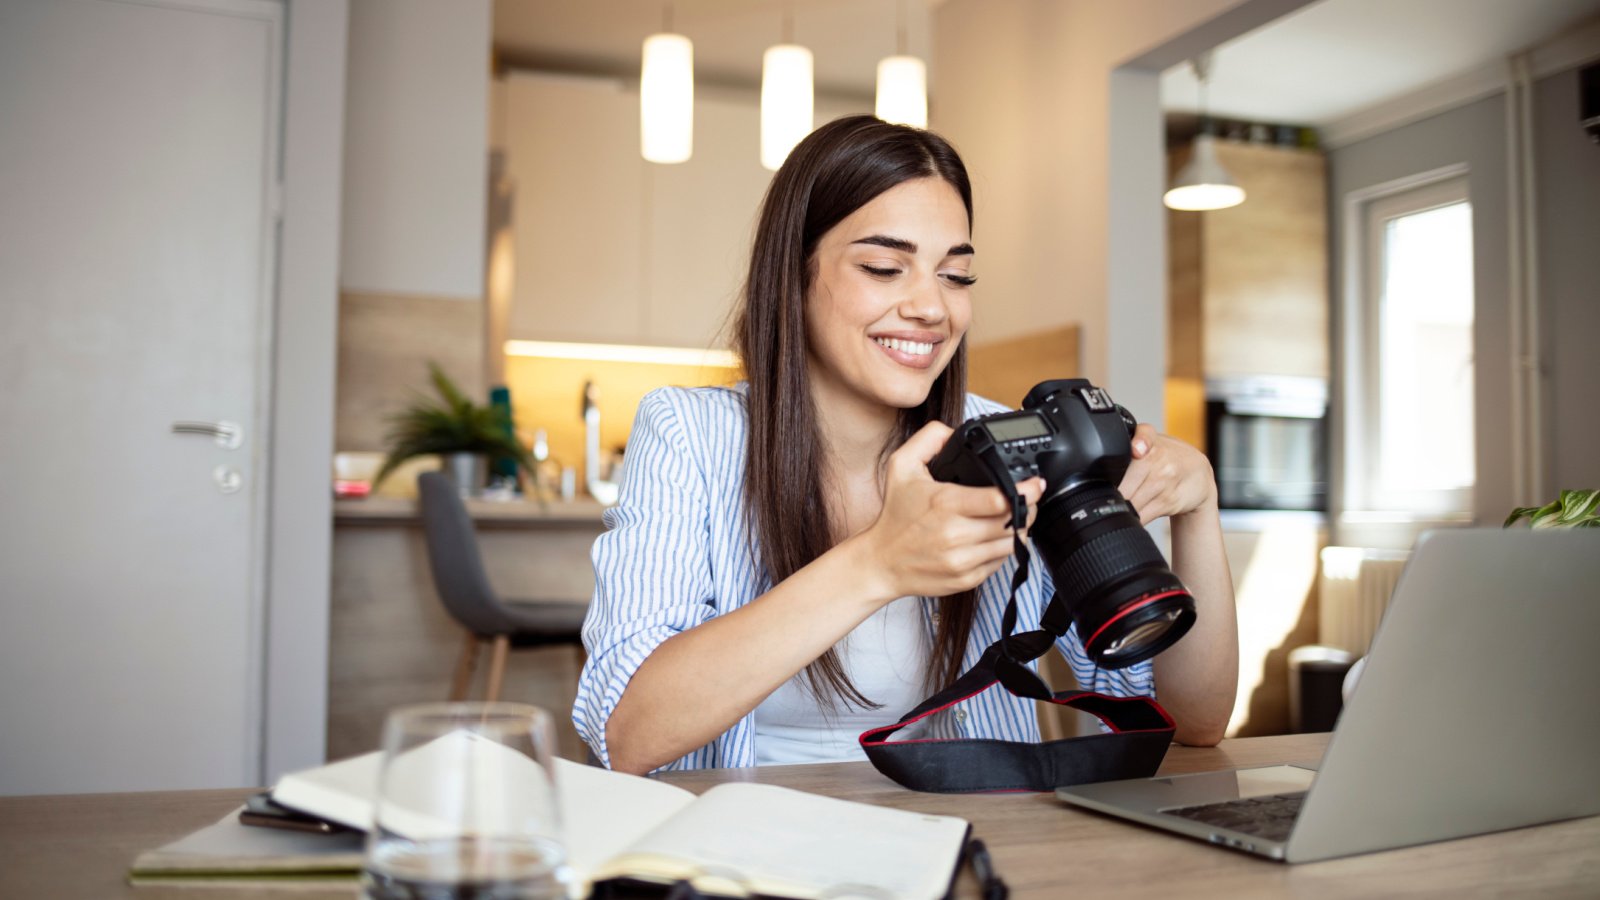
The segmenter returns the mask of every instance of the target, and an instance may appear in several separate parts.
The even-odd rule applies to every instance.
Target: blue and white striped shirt
[[[589,656],[581,675],[572,717],[578,731],[603,764],[611,766],[604,728],[627,685],[646,657],[668,638],[752,601],[766,591],[765,578],[748,545],[743,489],[748,421],[742,384],[735,388],[662,388],[642,400],[630,436],[618,505],[604,513],[608,531],[597,539],[592,550],[596,589],[582,632]],[[977,737],[1018,741],[1040,740],[1033,701],[1014,697],[998,685],[930,719],[925,737]],[[1083,689],[1119,696],[1153,694],[1153,669],[1149,661],[1121,670],[1101,670],[1088,659],[1074,630],[1057,642]],[[710,743],[663,767],[667,770],[756,765],[754,713],[750,713]],[[1001,618],[1016,563],[1014,558],[981,585],[971,641],[962,667],[970,667],[1001,634]],[[1036,556],[1029,579],[1019,592],[1017,632],[1034,629],[1053,588],[1048,570]],[[965,413],[969,417],[1005,410],[1000,404],[968,394]],[[898,719],[906,710],[884,710],[884,724]],[[925,614],[932,616],[937,600],[924,600]]]

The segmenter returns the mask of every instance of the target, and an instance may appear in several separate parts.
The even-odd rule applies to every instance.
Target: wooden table
[[[1318,863],[1287,866],[1063,806],[1051,796],[1023,794],[950,796],[915,793],[897,787],[864,763],[702,771],[669,775],[664,779],[697,792],[729,780],[764,782],[886,806],[965,817],[989,845],[998,869],[1018,898],[1093,897],[1370,897],[1402,895],[1600,897],[1600,817]],[[122,879],[134,855],[215,821],[249,792],[233,790],[0,798],[0,898],[183,900],[281,898],[287,895],[272,891],[130,888]],[[1167,774],[1276,763],[1316,764],[1326,744],[1327,734],[1229,740],[1212,749],[1173,747],[1160,771]],[[961,874],[960,897],[978,896],[971,873]],[[292,896],[350,898],[354,890]]]

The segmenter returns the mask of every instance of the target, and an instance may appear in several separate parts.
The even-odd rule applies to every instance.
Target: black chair
[[[446,610],[465,630],[465,641],[455,670],[450,697],[452,701],[464,699],[474,671],[481,641],[493,641],[485,700],[498,700],[509,650],[571,643],[577,648],[580,668],[585,657],[580,632],[588,605],[578,602],[554,601],[502,601],[490,585],[479,550],[474,527],[454,482],[442,472],[426,472],[418,476],[419,500],[433,582]]]

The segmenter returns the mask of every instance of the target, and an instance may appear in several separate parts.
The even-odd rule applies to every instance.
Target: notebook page
[[[564,841],[574,873],[583,880],[601,862],[611,857],[695,799],[690,791],[661,782],[558,759],[554,761]],[[274,799],[290,808],[363,830],[370,828],[383,754],[372,753],[282,777],[271,793]],[[506,781],[497,789],[530,790],[540,776],[529,760],[499,745],[459,731],[410,752],[424,757],[442,755],[464,760],[474,759],[484,768],[497,761]],[[439,826],[413,816],[396,818],[389,827],[415,837]],[[492,798],[479,798],[482,806]]]
[[[695,794],[664,782],[557,759],[556,768],[569,861],[576,877],[586,882],[597,867],[695,801]]]
[[[969,828],[964,820],[856,803],[769,785],[732,783],[715,786],[661,827],[654,829],[603,871],[605,876],[646,873],[674,879],[702,872],[737,880],[758,893],[797,898],[846,895],[909,900],[935,900],[945,895]]]

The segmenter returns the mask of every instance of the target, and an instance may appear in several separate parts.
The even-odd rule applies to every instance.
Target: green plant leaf
[[[419,393],[410,405],[389,417],[390,427],[387,434],[388,453],[373,482],[374,489],[405,461],[419,456],[463,452],[484,454],[491,457],[509,457],[531,474],[535,464],[527,449],[506,430],[503,419],[493,407],[473,403],[435,362],[429,362],[429,379],[439,399],[435,400]]]
[[[1576,525],[1586,521],[1593,521],[1600,517],[1600,490],[1561,490],[1560,495],[1561,508],[1560,521]]]
[[[1558,499],[1540,507],[1520,507],[1513,510],[1502,525],[1508,528],[1525,518],[1529,520],[1531,529],[1591,527],[1600,527],[1600,489],[1560,491]]]

